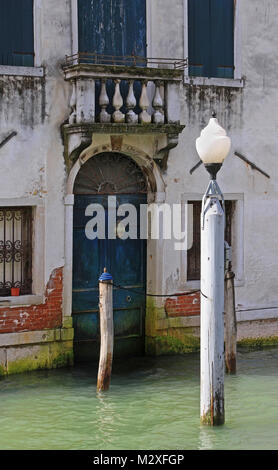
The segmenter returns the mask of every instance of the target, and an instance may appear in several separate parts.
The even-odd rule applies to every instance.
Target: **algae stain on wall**
[[[147,297],[146,320],[146,327],[145,350],[147,355],[152,355],[156,356],[161,355],[169,355],[189,353],[199,351],[200,347],[200,340],[193,328],[172,328],[169,324],[169,328],[159,329],[158,319],[167,318],[166,311],[165,313],[164,305],[159,307],[156,304],[153,298]]]

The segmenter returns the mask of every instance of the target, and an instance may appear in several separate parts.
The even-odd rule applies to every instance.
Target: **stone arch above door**
[[[69,174],[66,190],[68,194],[73,194],[75,181],[83,165],[85,165],[88,160],[98,155],[110,153],[122,155],[128,157],[136,163],[146,177],[147,185],[147,190],[150,200],[150,195],[153,195],[153,199],[156,199],[156,194],[160,200],[164,200],[165,190],[165,184],[160,170],[153,158],[151,158],[148,154],[134,146],[127,144],[122,144],[120,148],[118,148],[111,138],[111,142],[106,142],[103,144],[93,146],[93,144],[89,146],[80,153],[79,157],[74,164]]]
[[[121,153],[109,152],[105,152],[96,155],[85,162],[81,167],[76,177],[73,190],[74,194],[130,194],[147,193],[148,188],[146,177],[137,163],[129,157]]]

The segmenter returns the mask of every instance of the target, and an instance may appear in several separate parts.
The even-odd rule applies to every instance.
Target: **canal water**
[[[63,370],[39,371],[1,378],[0,383],[0,449],[92,449],[134,450],[235,449],[278,449],[278,348],[261,351],[240,352],[238,356],[238,373],[234,376],[225,376],[225,387],[226,425],[216,428],[201,427],[199,421],[199,353],[180,357],[141,358],[128,360],[114,366],[110,392],[96,395],[97,366],[86,365]]]

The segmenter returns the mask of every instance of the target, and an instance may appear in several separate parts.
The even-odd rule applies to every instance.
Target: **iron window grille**
[[[7,296],[11,295],[11,288],[15,287],[20,289],[20,295],[30,294],[32,290],[32,207],[6,207],[0,209],[0,296]]]

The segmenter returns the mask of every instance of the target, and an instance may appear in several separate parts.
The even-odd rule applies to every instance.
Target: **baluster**
[[[136,105],[136,99],[134,93],[133,86],[134,82],[135,81],[131,80],[129,82],[129,89],[128,94],[126,100],[126,106],[128,110],[127,114],[126,115],[126,121],[129,123],[136,123],[138,122],[138,118],[137,114],[133,111],[133,107],[134,109]]]
[[[80,123],[83,122],[84,118],[84,82],[82,79],[78,78],[76,81],[76,123]]]
[[[94,122],[95,120],[95,79],[91,79],[87,78],[89,79],[84,79],[84,103],[83,107],[84,117],[84,122]]]
[[[139,115],[139,122],[142,123],[150,123],[151,121],[151,117],[148,113],[147,110],[149,106],[149,99],[147,93],[147,81],[142,81],[142,87],[141,96],[139,102],[140,107],[142,110],[142,111]]]
[[[69,124],[74,124],[76,121],[76,83],[74,79],[72,82],[72,92],[71,96],[70,103],[71,112],[69,118]]]
[[[154,110],[153,118],[153,122],[156,123],[161,124],[159,123],[164,123],[163,102],[163,100],[160,92],[161,82],[157,81],[155,83],[156,88],[152,104],[152,105],[155,111]]]
[[[113,121],[117,123],[121,123],[125,121],[125,116],[120,110],[120,109],[123,105],[123,101],[120,90],[120,79],[116,79],[115,82],[115,91],[113,99],[113,105],[115,109],[115,110],[113,114]]]
[[[88,78],[81,78],[79,77],[76,82],[76,123],[89,122],[94,122],[95,118],[95,80]]]
[[[106,109],[109,104],[109,98],[107,94],[106,87],[106,79],[101,79],[101,90],[99,100],[99,104],[101,108],[100,117],[100,122],[109,122],[111,121],[111,117],[109,113],[106,110]]]
[[[169,83],[165,82],[165,105],[166,121],[168,124],[173,123],[180,123],[181,100],[180,95],[181,92],[179,83],[169,81]]]

